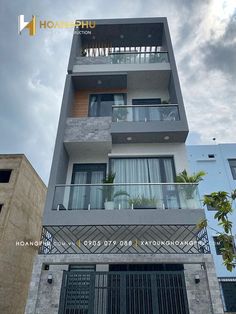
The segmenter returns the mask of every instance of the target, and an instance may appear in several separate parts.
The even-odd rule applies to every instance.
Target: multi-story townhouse
[[[109,314],[175,314],[198,314],[223,313],[218,282],[214,269],[206,230],[199,230],[196,225],[204,213],[195,185],[175,183],[175,175],[187,167],[187,157],[185,145],[188,128],[168,26],[166,18],[96,20],[91,32],[81,32],[76,29],[73,38],[53,160],[43,221],[42,245],[34,266],[26,313]]]

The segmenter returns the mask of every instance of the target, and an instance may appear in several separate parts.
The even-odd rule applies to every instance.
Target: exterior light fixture
[[[123,39],[124,37],[123,33],[122,35],[121,33],[120,38]]]
[[[126,137],[127,141],[131,141],[132,139],[132,137],[127,137],[127,139]]]
[[[100,81],[99,79],[97,82],[98,85],[101,85],[102,83],[101,79]]]
[[[44,265],[44,270],[49,270],[49,265],[47,264]]]
[[[171,138],[169,136],[165,136],[164,139],[165,140],[169,140]]]
[[[151,38],[153,36],[150,34],[148,34],[148,38]]]
[[[47,281],[49,284],[52,284],[53,279],[52,274],[48,274]]]
[[[200,279],[199,275],[195,275],[195,282],[197,285],[200,281]]]

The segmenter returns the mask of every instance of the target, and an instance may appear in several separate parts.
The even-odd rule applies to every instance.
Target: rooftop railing
[[[166,105],[131,105],[113,106],[112,109],[113,112],[112,115],[113,122],[125,121],[132,122],[138,122],[161,121],[175,121],[180,120],[178,106],[171,104]]]
[[[168,53],[166,52],[130,52],[132,53],[124,52],[121,52],[117,53],[112,53],[106,56],[95,56],[93,57],[89,56],[77,57],[76,60],[75,64],[81,65],[98,64],[137,64],[158,63],[167,63],[169,62]]]
[[[176,209],[201,209],[201,205],[200,198],[198,193],[197,184],[162,183],[123,183],[121,184],[83,184],[61,185],[56,185],[54,196],[52,209],[55,210],[140,210],[157,209],[155,210]]]

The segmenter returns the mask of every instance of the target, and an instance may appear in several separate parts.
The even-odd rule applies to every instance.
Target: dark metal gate
[[[61,292],[59,314],[189,314],[184,275],[183,271],[150,271],[142,272],[138,271],[132,272],[77,272],[64,271]]]

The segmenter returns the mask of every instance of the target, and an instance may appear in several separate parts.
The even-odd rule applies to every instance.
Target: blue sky
[[[20,37],[17,32],[17,16],[24,13],[26,21],[30,19],[33,13],[40,20],[55,20],[72,21],[79,19],[146,17],[167,16],[169,24],[190,131],[187,144],[206,144],[213,143],[212,138],[216,137],[217,143],[236,142],[236,4],[235,0],[181,0],[111,1],[105,0],[89,1],[71,0],[65,1],[59,0],[55,2],[46,0],[20,1],[12,1],[2,0],[0,6],[0,61],[1,65],[0,80],[0,153],[24,153],[42,178],[47,183],[50,170],[67,67],[73,29],[62,29],[38,31],[35,37],[29,37],[25,31]]]

